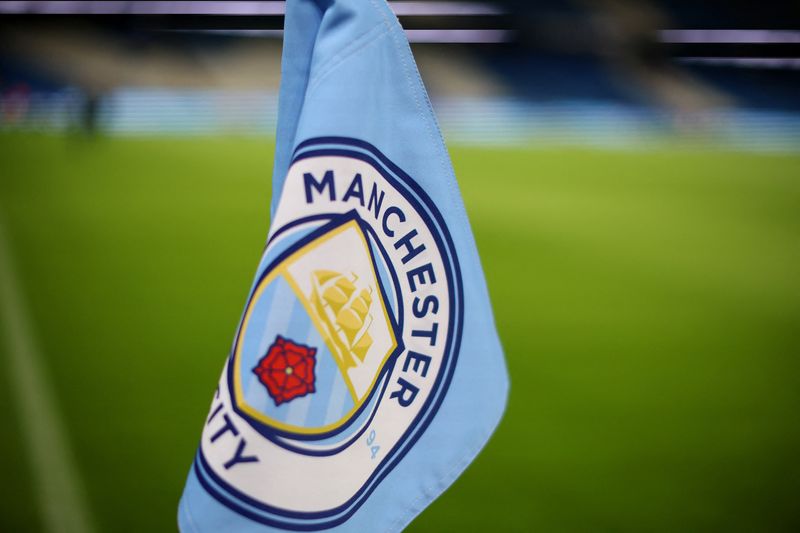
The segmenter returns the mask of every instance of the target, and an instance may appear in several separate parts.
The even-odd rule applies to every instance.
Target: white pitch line
[[[6,347],[10,387],[17,410],[23,442],[29,457],[33,489],[38,502],[44,531],[64,533],[90,533],[94,530],[83,493],[83,489],[65,433],[64,425],[42,363],[42,358],[36,345],[23,296],[13,268],[10,246],[0,217],[0,315]]]

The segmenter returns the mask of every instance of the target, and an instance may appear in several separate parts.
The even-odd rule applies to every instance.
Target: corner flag
[[[404,33],[385,0],[289,0],[286,14],[271,223],[268,238],[232,347],[216,389],[179,508],[181,532],[252,532],[284,530],[400,531],[455,480],[489,439],[505,408],[508,381],[481,266],[449,158]]]

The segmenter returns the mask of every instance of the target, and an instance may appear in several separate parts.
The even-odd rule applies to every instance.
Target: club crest
[[[454,371],[462,326],[462,291],[457,259],[442,217],[418,185],[372,146],[352,139],[323,138],[302,143],[297,150],[272,221],[268,242],[205,427],[196,462],[197,477],[210,494],[235,511],[261,523],[291,529],[323,529],[345,521],[412,447],[435,415]]]
[[[257,421],[286,434],[311,435],[334,431],[350,420],[369,398],[386,364],[399,346],[393,312],[387,305],[383,287],[390,279],[382,280],[360,218],[354,213],[349,213],[311,232],[283,253],[256,287],[242,322],[241,333],[234,348],[233,389],[236,407]]]

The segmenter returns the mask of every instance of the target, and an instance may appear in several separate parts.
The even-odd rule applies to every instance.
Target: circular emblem
[[[353,139],[317,138],[300,144],[287,174],[262,260],[205,426],[195,466],[198,478],[211,495],[233,510],[261,523],[295,530],[326,529],[347,520],[412,447],[432,419],[446,391],[456,363],[462,325],[462,292],[457,257],[440,213],[419,185],[370,145]]]

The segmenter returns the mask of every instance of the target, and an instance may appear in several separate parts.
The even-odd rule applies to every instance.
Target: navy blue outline
[[[386,266],[387,272],[392,281],[397,307],[395,314],[398,316],[391,318],[398,320],[397,324],[401,333],[404,325],[404,305],[401,296],[401,288],[397,272],[391,262],[391,258],[372,227],[362,221],[360,223],[362,229],[375,244],[383,257],[383,261]],[[373,254],[372,259],[377,271],[377,262]],[[383,300],[388,302],[388,297]]]
[[[297,146],[292,163],[305,158],[323,155],[341,155],[362,160],[370,164],[403,195],[403,191],[398,185],[405,186],[412,195],[405,197],[418,208],[425,208],[431,218],[421,209],[417,211],[429,228],[443,258],[449,258],[451,265],[444,261],[445,273],[450,286],[454,289],[450,291],[450,315],[452,325],[447,334],[442,370],[433,386],[432,391],[416,418],[409,426],[396,445],[379,464],[359,491],[341,506],[327,511],[310,513],[294,512],[269,506],[240,494],[217,476],[210,468],[206,471],[200,463],[205,461],[200,446],[194,471],[203,487],[219,502],[238,513],[260,523],[297,531],[309,531],[327,529],[343,523],[351,517],[419,439],[433,419],[441,404],[452,380],[459,353],[463,327],[463,311],[464,295],[460,268],[454,243],[441,215],[430,198],[419,185],[371,144],[355,139],[340,137],[319,137],[304,141]],[[251,501],[253,506],[274,515],[306,521],[331,517],[332,521],[312,523],[293,523],[257,514],[245,508],[221,494],[204,478],[206,474],[224,489],[230,491],[229,496],[240,496],[243,502]],[[369,156],[352,150],[330,149],[312,150],[300,153],[304,149],[311,146],[331,144],[350,146],[365,150],[379,159],[380,164]],[[440,233],[447,245],[441,242]]]
[[[265,251],[274,240],[277,237],[283,233],[298,226],[316,221],[325,220],[331,221],[337,215],[326,214],[321,215],[314,215],[295,220],[283,226],[274,233],[268,240],[265,246]]]

